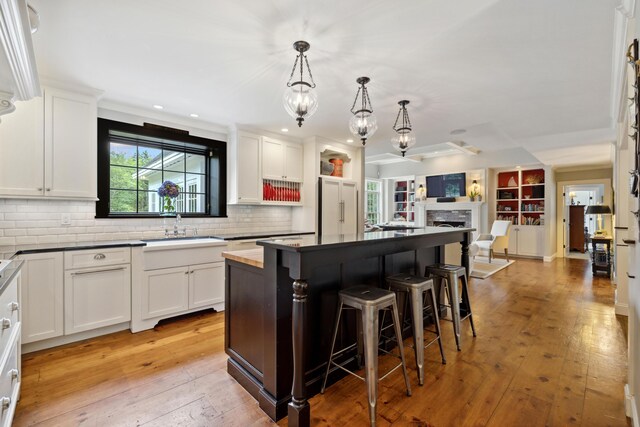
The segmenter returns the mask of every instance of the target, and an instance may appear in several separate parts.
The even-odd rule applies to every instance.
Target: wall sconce
[[[418,200],[422,201],[426,200],[426,188],[421,184],[420,184],[417,190],[417,194]]]

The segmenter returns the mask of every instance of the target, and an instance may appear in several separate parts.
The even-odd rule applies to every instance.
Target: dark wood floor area
[[[397,371],[381,383],[378,426],[567,426],[626,426],[623,389],[626,375],[626,318],[615,316],[613,309],[613,288],[606,278],[592,278],[588,261],[571,259],[545,263],[523,259],[485,280],[471,279],[471,293],[478,338],[472,339],[467,322],[463,324],[462,352],[456,352],[450,323],[442,322],[448,365],[441,365],[437,347],[427,349],[425,386],[418,387],[414,369],[410,369],[413,397],[405,397],[401,374]],[[123,332],[24,356],[22,393],[14,425],[69,426],[257,426],[274,424],[258,409],[256,401],[226,374],[223,315],[206,313],[165,323],[154,330],[135,334]],[[311,400],[314,426],[368,426],[365,385],[355,378],[346,378]],[[412,366],[413,357],[407,348],[408,362]],[[277,424],[287,426],[286,419]]]

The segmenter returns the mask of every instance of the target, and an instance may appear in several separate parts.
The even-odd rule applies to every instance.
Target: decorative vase
[[[475,201],[475,197],[471,196],[469,196],[469,198],[470,202],[474,202]]]
[[[168,214],[175,215],[175,207],[174,207],[172,198],[168,196],[165,196],[164,199],[163,214]]]
[[[482,201],[482,196],[480,195],[477,196],[477,201],[480,202]]]

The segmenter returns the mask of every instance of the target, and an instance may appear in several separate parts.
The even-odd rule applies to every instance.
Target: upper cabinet
[[[233,131],[228,145],[229,161],[228,169],[229,173],[229,203],[236,204],[256,204],[262,202],[261,168],[261,136],[243,131]]]
[[[0,197],[22,197],[70,199],[96,199],[97,172],[96,168],[97,146],[97,102],[94,96],[70,92],[52,88],[44,88],[44,97],[17,103],[16,111],[12,114],[4,117],[0,125]]]
[[[11,113],[15,110],[15,100],[25,101],[41,95],[40,87],[31,38],[32,34],[36,32],[39,22],[39,17],[34,8],[27,4],[26,0],[2,0],[0,4],[0,45],[4,48],[0,52],[0,115]]]
[[[263,137],[262,142],[262,177],[266,179],[295,182],[303,182],[303,147],[301,144],[279,141],[271,138]]]

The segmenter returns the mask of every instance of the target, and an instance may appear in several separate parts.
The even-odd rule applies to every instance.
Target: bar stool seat
[[[398,292],[403,292],[408,300],[412,315],[412,326],[414,346],[414,351],[420,386],[424,384],[424,349],[437,341],[439,345],[443,365],[446,361],[441,340],[441,332],[437,307],[438,307],[432,279],[404,274],[396,274],[391,276],[387,277],[386,281],[391,290]],[[435,333],[436,337],[427,343],[424,343],[424,314],[427,299],[436,330],[431,332]]]
[[[321,389],[321,394],[325,391],[327,379],[332,365],[345,371],[365,381],[367,387],[370,423],[371,427],[376,425],[376,415],[378,388],[378,382],[398,368],[402,366],[407,395],[411,397],[411,392],[404,355],[404,350],[402,341],[395,292],[379,288],[367,286],[355,286],[339,291],[339,303],[333,333],[333,337],[326,371]],[[347,362],[337,363],[333,359],[358,346],[357,342],[334,353],[334,349],[340,323],[341,314],[344,309],[355,309],[361,311],[361,320],[365,361],[365,378],[344,367]],[[379,311],[391,309],[394,322],[399,354],[401,362],[378,379],[378,343]]]
[[[468,318],[472,331],[474,337],[477,337],[474,325],[468,289],[468,282],[465,268],[461,266],[446,264],[434,264],[425,268],[425,276],[429,277],[432,276],[444,282],[444,287],[450,304],[443,304],[442,306],[451,308],[452,315],[452,319],[442,319],[453,322],[454,334],[458,351],[461,351],[460,339],[461,322]],[[458,281],[460,280],[462,284],[462,290],[461,295],[458,289]]]

